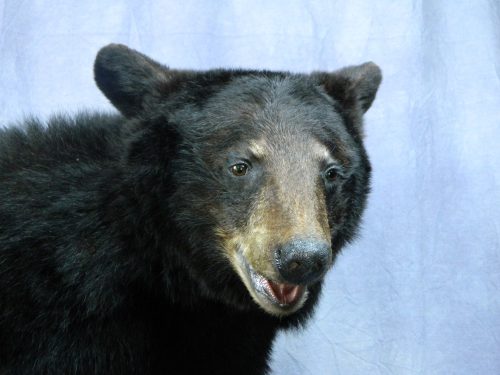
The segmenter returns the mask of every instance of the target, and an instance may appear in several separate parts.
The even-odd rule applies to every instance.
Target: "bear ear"
[[[344,107],[349,110],[359,109],[364,113],[370,108],[382,79],[382,74],[380,68],[372,62],[368,62],[357,66],[350,66],[331,73],[315,73],[326,92]]]
[[[94,77],[97,85],[104,94],[119,111],[127,117],[134,117],[143,111],[151,101],[158,98],[178,72],[167,68],[144,55],[123,45],[117,44],[111,44],[104,47],[98,52],[94,65]]]

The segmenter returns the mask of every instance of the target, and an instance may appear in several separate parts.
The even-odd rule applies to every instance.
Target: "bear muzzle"
[[[332,264],[332,251],[329,243],[313,238],[296,238],[275,247],[271,261],[274,272],[266,275],[261,273],[248,262],[242,251],[237,252],[238,271],[254,300],[265,310],[274,315],[288,315],[301,308],[307,298],[308,292],[308,286],[320,281]]]

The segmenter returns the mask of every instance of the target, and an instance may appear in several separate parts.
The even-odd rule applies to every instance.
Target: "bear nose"
[[[332,260],[332,253],[330,245],[328,243],[314,239],[296,239],[278,247],[275,254],[275,262],[276,268],[285,282],[292,284],[310,284],[320,279],[326,272]]]

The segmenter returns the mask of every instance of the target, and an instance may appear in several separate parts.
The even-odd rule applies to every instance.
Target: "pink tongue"
[[[282,304],[291,304],[295,302],[298,298],[300,293],[299,294],[300,287],[299,285],[295,285],[275,283],[269,280],[269,284],[274,295],[278,301]]]

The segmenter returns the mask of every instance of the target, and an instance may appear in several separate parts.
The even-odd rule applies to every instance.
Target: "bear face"
[[[204,72],[182,71],[169,69],[124,46],[111,45],[100,50],[95,65],[95,76],[97,84],[114,105],[129,119],[123,160],[127,167],[158,175],[157,188],[165,194],[161,209],[171,214],[164,214],[173,245],[164,249],[170,262],[173,257],[188,272],[190,281],[196,283],[202,297],[216,300],[239,310],[262,309],[271,315],[299,319],[308,315],[317,300],[324,274],[332,265],[341,247],[355,235],[369,190],[370,165],[362,143],[362,115],[371,105],[381,80],[380,70],[372,62],[331,73],[298,74],[237,70],[216,70]]]

